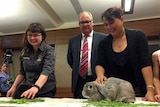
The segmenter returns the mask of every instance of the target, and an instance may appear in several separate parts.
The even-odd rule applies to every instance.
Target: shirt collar
[[[92,37],[93,35],[93,29],[89,35],[89,37]],[[84,37],[84,34],[82,32],[82,37]]]
[[[39,48],[42,52],[43,51],[45,47],[46,42],[45,44],[44,40],[40,45]]]

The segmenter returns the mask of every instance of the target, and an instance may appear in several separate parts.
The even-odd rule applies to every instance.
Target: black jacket
[[[146,92],[146,88],[144,80],[142,74],[141,70],[142,68],[147,66],[151,66],[151,61],[149,55],[148,47],[148,43],[145,34],[143,32],[136,30],[131,30],[125,29],[127,41],[127,45],[128,49],[129,57],[131,65],[131,67],[134,72],[133,76],[134,76],[137,83],[134,84],[138,84],[138,86],[142,89],[140,89],[143,94],[147,93]],[[99,43],[98,52],[98,56],[97,60],[96,65],[100,65],[104,67],[105,69],[105,75],[108,77],[113,76],[117,76],[113,74],[116,74],[115,68],[113,60],[112,47],[112,42],[113,38],[112,35],[109,35]],[[129,76],[128,78],[130,78]]]

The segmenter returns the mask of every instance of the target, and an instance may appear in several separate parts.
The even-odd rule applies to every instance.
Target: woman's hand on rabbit
[[[107,77],[103,75],[102,76],[98,76],[95,81],[98,83],[103,84],[106,79],[107,81]]]
[[[97,77],[95,81],[98,83],[103,84],[106,79],[107,81],[107,77],[104,76],[104,73],[105,71],[103,67],[99,65],[98,65],[94,68],[96,69],[96,73]]]

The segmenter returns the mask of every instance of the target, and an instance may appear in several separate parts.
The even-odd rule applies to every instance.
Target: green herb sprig
[[[6,101],[0,101],[0,104],[7,104],[5,103],[10,104],[27,104],[33,102],[44,102],[46,100],[40,99],[26,99],[23,98],[19,99],[13,99]]]

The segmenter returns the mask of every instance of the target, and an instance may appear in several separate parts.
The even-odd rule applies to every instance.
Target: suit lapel
[[[79,57],[80,58],[79,55],[80,57],[81,47],[81,43],[82,35],[81,34],[77,37],[77,41],[76,45],[78,45],[74,47],[78,47],[77,50],[78,55],[77,58]],[[79,59],[79,60],[80,60],[81,59]]]

